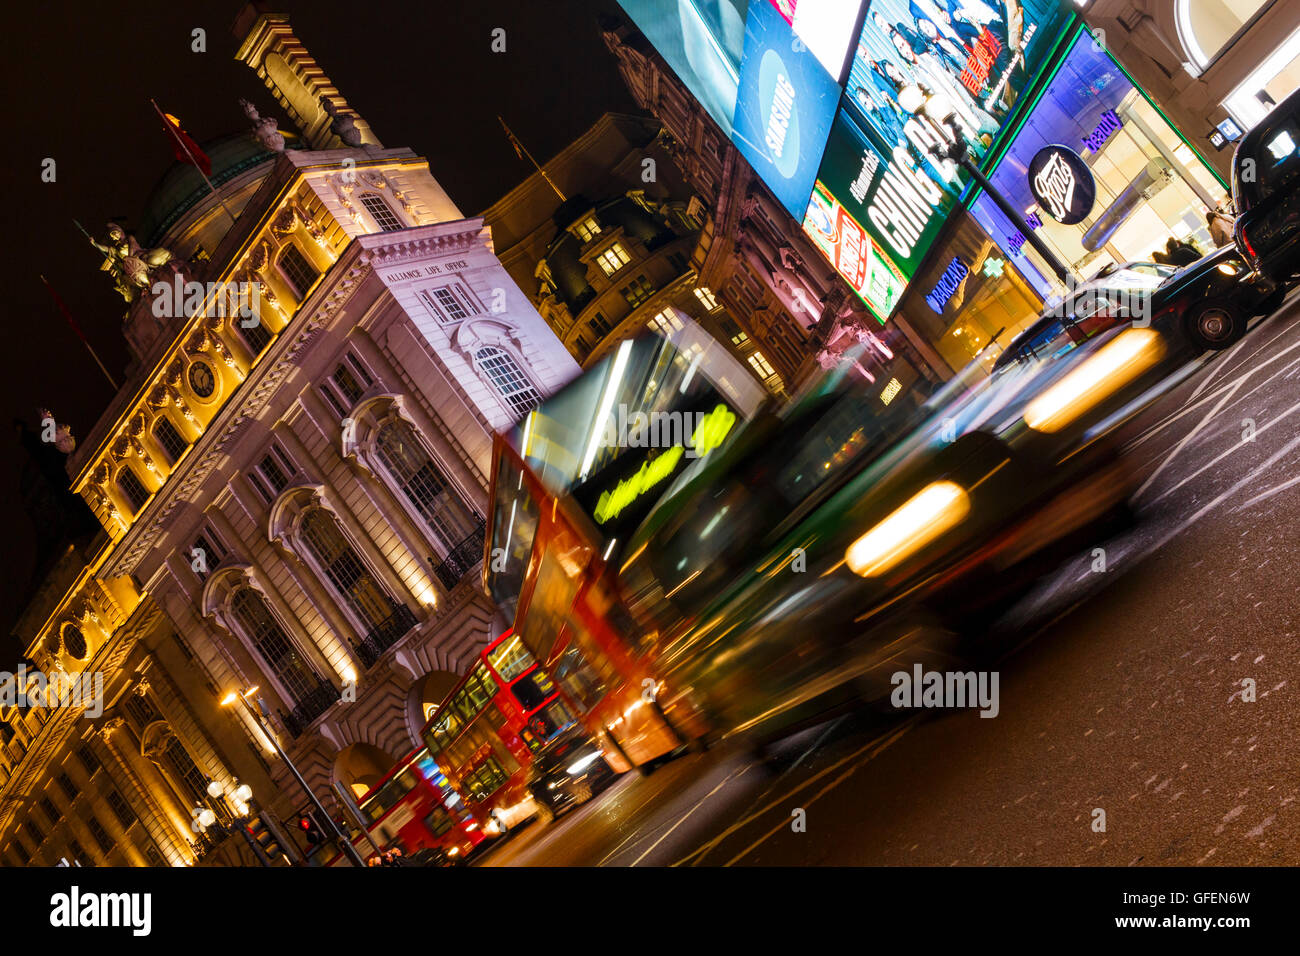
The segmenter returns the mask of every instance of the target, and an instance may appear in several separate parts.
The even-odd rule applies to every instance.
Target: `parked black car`
[[[1232,191],[1238,217],[1234,229],[1236,244],[1254,272],[1267,279],[1283,285],[1293,283],[1300,275],[1300,93],[1299,89],[1272,109],[1267,117],[1244,135],[1235,149],[1232,168]]]
[[[587,802],[613,782],[617,776],[609,765],[599,744],[580,727],[575,726],[557,736],[535,755],[529,770],[529,790],[538,806],[540,821],[547,822],[569,808]]]

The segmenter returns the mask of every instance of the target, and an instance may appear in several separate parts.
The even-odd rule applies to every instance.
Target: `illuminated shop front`
[[[1153,260],[1173,237],[1208,253],[1214,246],[1207,229],[1207,212],[1228,199],[1225,184],[1107,53],[1080,30],[1042,82],[1029,110],[1020,118],[1000,155],[991,157],[991,182],[1024,214],[1030,226],[1081,281],[1090,278],[1112,263]],[[1021,233],[982,192],[954,211],[937,247],[910,285],[899,307],[955,371],[977,356],[989,366],[1002,347],[1041,312],[1042,305],[1064,291],[1058,279]],[[1055,220],[1030,191],[1029,167],[1036,154],[1048,146],[1066,146],[1082,159],[1095,184],[1096,200],[1082,221],[1068,225]]]
[[[1090,278],[1111,262],[1151,261],[1154,253],[1164,251],[1170,238],[1191,243],[1204,253],[1214,249],[1205,216],[1228,197],[1226,185],[1107,53],[1085,33],[1079,33],[989,176],[994,185],[1025,213],[1030,226],[1079,278]],[[1027,173],[1031,160],[1044,146],[1066,145],[1081,157],[1095,179],[1096,199],[1091,212],[1075,225],[1056,222],[1033,197]],[[1049,268],[987,196],[980,195],[971,206],[972,215],[1007,252],[1043,297],[1059,290]]]

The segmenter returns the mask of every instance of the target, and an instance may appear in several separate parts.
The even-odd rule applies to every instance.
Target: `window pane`
[[[323,510],[313,509],[304,519],[302,529],[303,539],[336,590],[368,627],[375,628],[384,623],[393,613],[395,603],[361,561],[339,529],[333,517]]]

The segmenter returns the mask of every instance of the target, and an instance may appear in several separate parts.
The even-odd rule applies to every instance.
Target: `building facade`
[[[834,366],[847,349],[864,346],[859,363],[865,375],[892,397],[901,387],[941,381],[949,373],[940,355],[903,320],[883,326],[862,305],[729,140],[705,107],[695,98],[639,30],[621,19],[603,21],[603,36],[634,99],[661,122],[664,132],[660,140],[708,212],[691,260],[698,284],[710,290],[787,388],[792,389],[821,367]]]
[[[299,130],[295,138],[258,116],[252,132],[209,144],[214,195],[190,167],[178,166],[166,176],[141,219],[143,235],[109,239],[110,261],[130,281],[145,266],[124,322],[132,357],[128,381],[66,464],[72,486],[97,516],[103,532],[59,564],[18,625],[33,672],[98,674],[102,694],[60,707],[33,706],[31,698],[3,708],[4,746],[0,750],[0,842],[5,862],[184,865],[202,861],[251,862],[251,848],[232,837],[218,843],[195,830],[195,812],[213,805],[208,783],[245,783],[272,826],[307,806],[265,731],[235,695],[266,701],[272,731],[319,796],[339,785],[361,793],[417,744],[426,713],[467,669],[479,648],[504,627],[478,581],[493,436],[578,372],[578,365],[498,260],[483,218],[465,218],[410,149],[384,147],[294,36],[287,19],[249,5],[236,24],[240,58],[258,74]],[[137,261],[110,257],[117,244]]]
[[[607,113],[594,126],[481,215],[491,229],[497,254],[519,287],[529,292],[537,308],[583,368],[601,359],[619,342],[648,327],[671,334],[688,316],[732,353],[768,391],[782,395],[786,382],[710,288],[700,282],[693,262],[707,218],[706,207],[686,183],[667,149],[662,125],[653,118]]]

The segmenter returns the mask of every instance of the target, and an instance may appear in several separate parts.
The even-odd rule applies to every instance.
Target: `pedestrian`
[[[1233,228],[1236,220],[1218,208],[1207,213],[1207,224],[1210,235],[1217,249],[1233,243]]]
[[[1200,252],[1189,243],[1170,237],[1167,243],[1166,252],[1170,263],[1177,266],[1187,266],[1201,258]]]
[[[1158,264],[1168,265],[1172,264],[1168,255],[1164,251],[1156,250],[1151,253],[1151,260]]]

